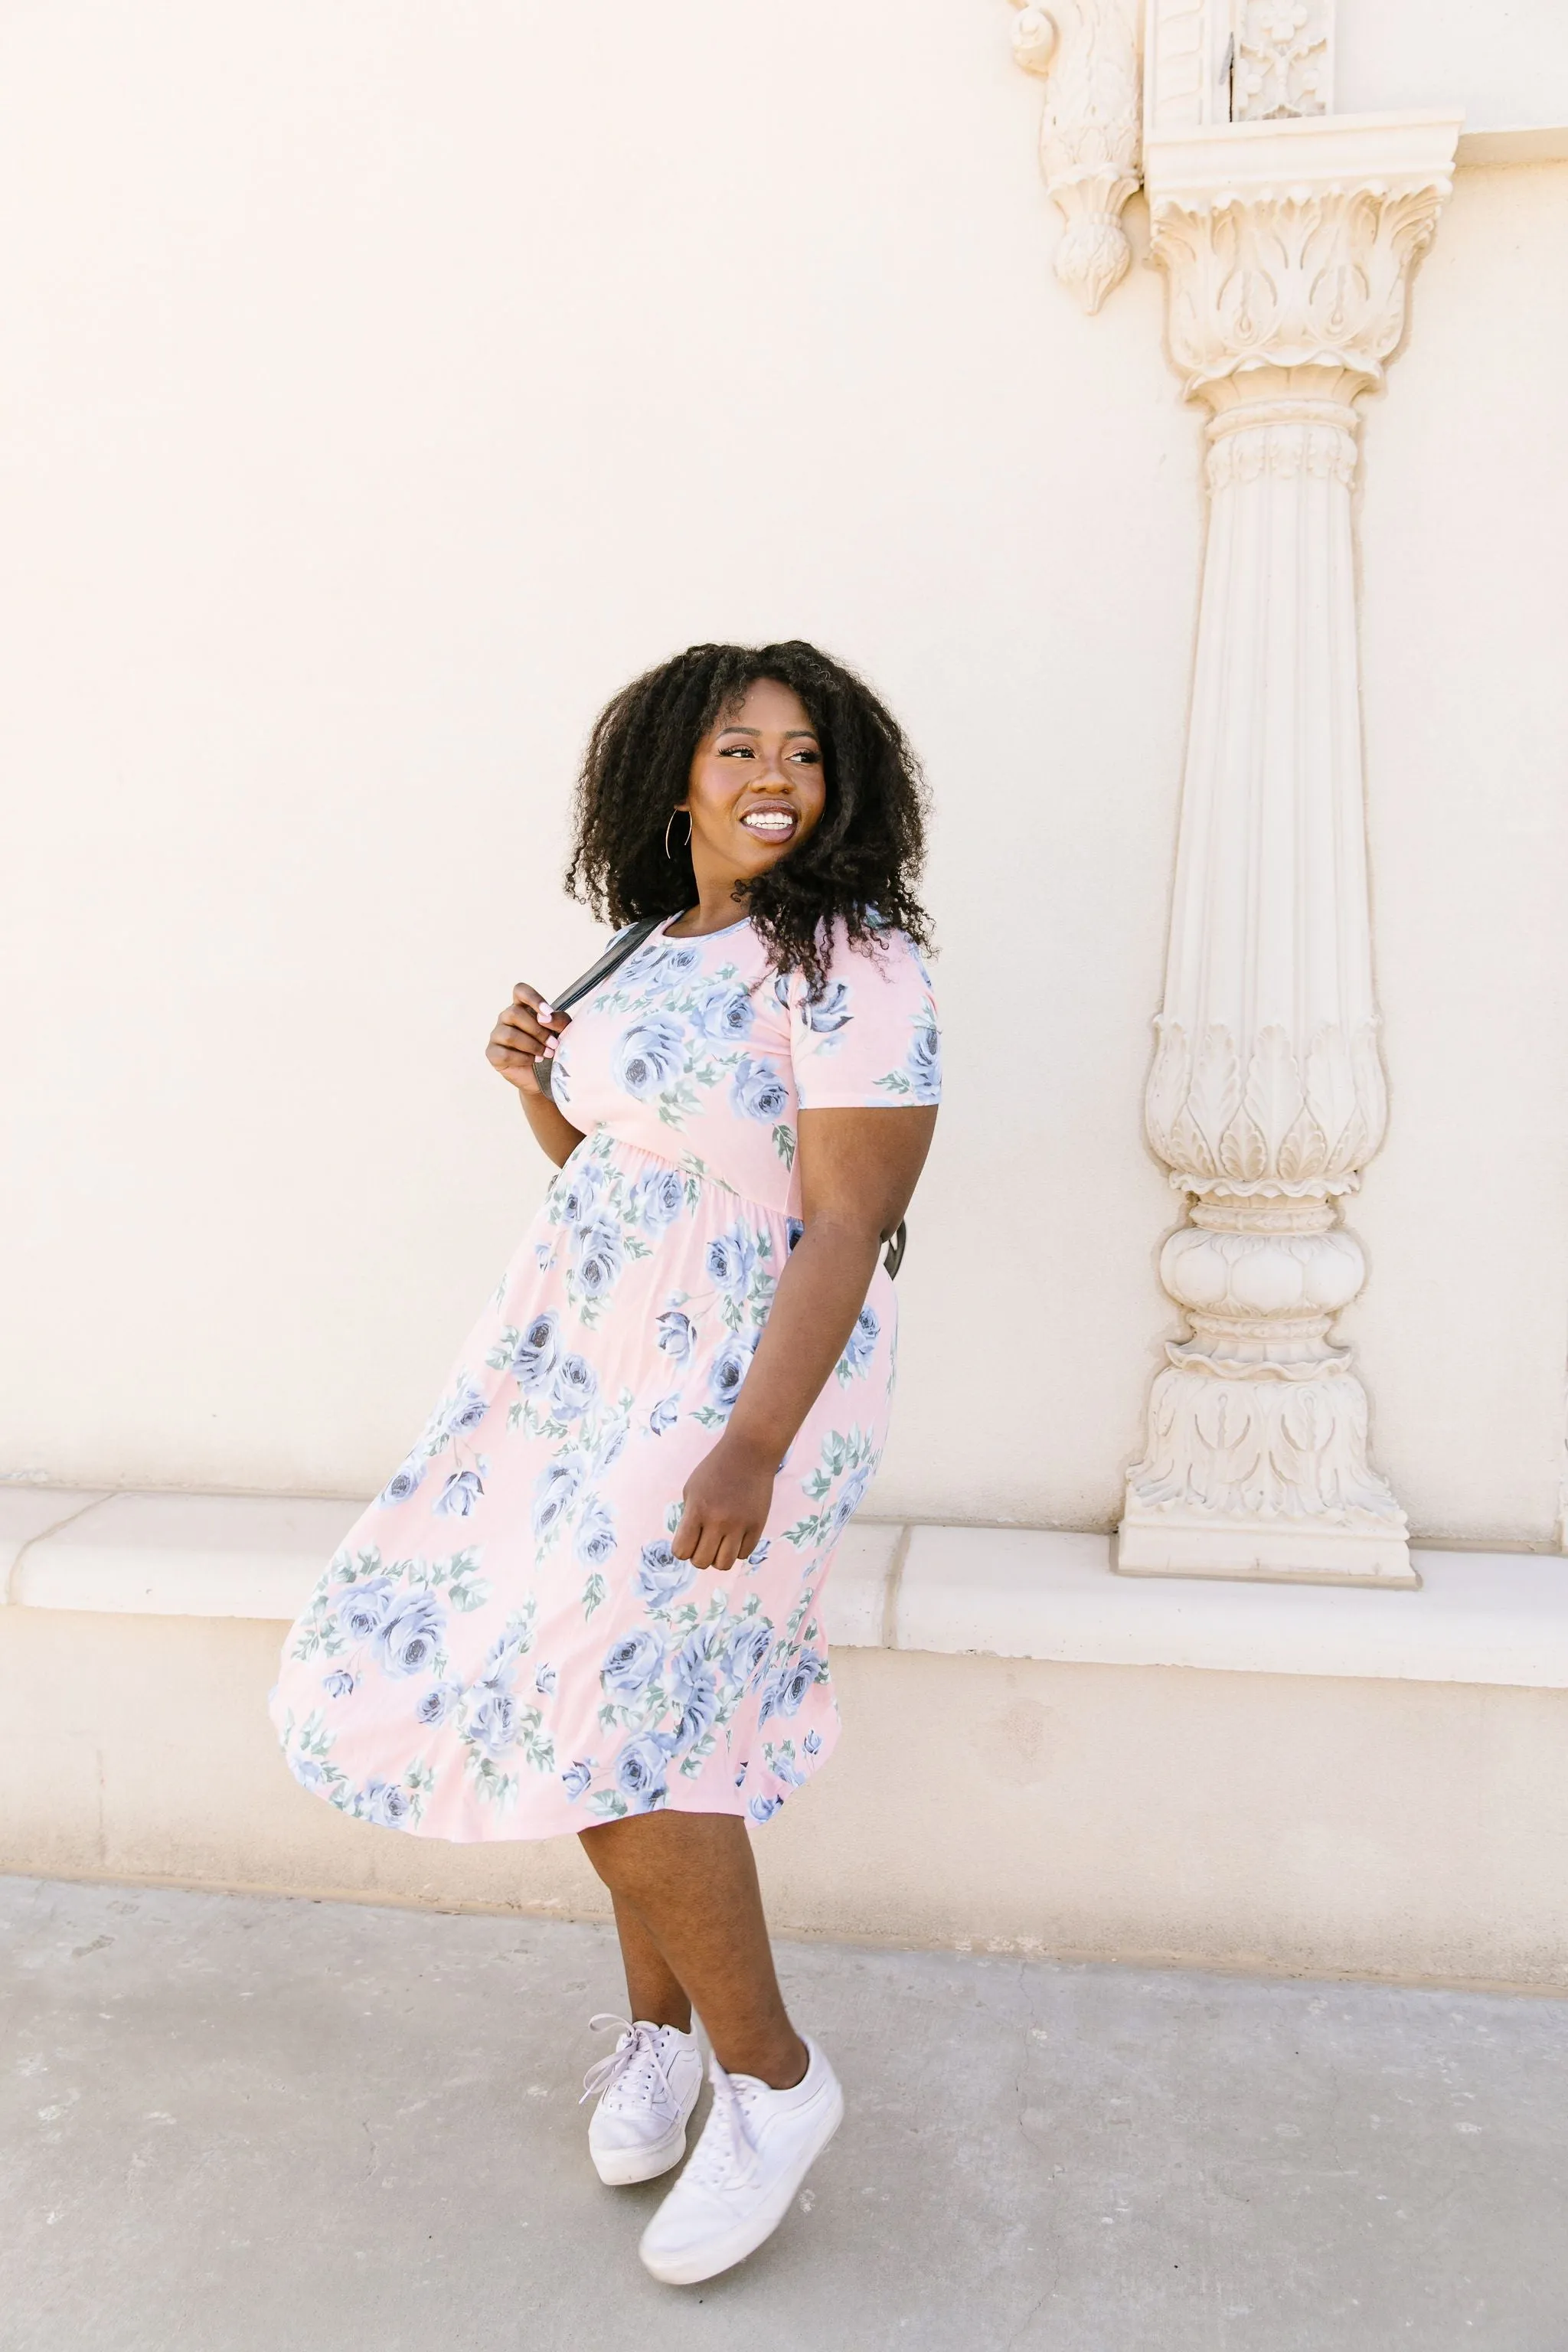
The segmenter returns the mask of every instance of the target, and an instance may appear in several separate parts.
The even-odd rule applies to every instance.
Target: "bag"
[[[637,951],[667,918],[655,916],[639,919],[615,939],[596,961],[550,1001],[552,1012],[563,1012],[598,987]],[[883,1263],[890,1278],[896,1278],[907,1244],[907,1224],[902,1220],[889,1242]],[[538,1055],[534,1063],[535,1077],[546,1097],[552,1096],[551,1058]]]

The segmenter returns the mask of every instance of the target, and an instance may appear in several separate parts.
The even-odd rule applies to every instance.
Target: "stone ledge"
[[[19,1597],[12,1591],[15,1571],[23,1553],[45,1537],[63,1528],[70,1520],[110,1498],[106,1490],[80,1490],[42,1487],[0,1487],[0,1601]]]
[[[896,1648],[1111,1664],[1196,1667],[1250,1673],[1568,1688],[1568,1560],[1556,1557],[1415,1549],[1412,1556],[1423,1581],[1419,1590],[1118,1577],[1110,1572],[1109,1538],[994,1528],[919,1526],[911,1533],[895,1601]]]
[[[1568,1562],[1560,1558],[1417,1549],[1420,1591],[1121,1578],[1111,1574],[1107,1537],[987,1527],[859,1521],[847,1532],[827,1591],[829,1640],[843,1646],[1078,1663],[1568,1689]],[[102,1612],[289,1621],[363,1507],[349,1500],[0,1488],[0,1588],[14,1606]]]

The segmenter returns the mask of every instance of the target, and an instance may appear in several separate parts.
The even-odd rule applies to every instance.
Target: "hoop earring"
[[[691,818],[689,811],[679,809],[672,811],[667,824],[665,835],[665,853],[667,859],[671,859],[673,856],[670,841],[670,834],[676,814],[686,814],[688,818],[688,832],[687,840],[683,846],[689,848],[692,837]]]

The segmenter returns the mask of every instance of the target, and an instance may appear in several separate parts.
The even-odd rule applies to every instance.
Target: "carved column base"
[[[1405,1515],[1368,1454],[1368,1404],[1349,1349],[1331,1338],[1334,1318],[1360,1291],[1366,1273],[1362,1250],[1321,1181],[1291,1195],[1266,1179],[1266,1187],[1218,1179],[1190,1207],[1190,1222],[1168,1237],[1160,1261],[1163,1284],[1190,1319],[1190,1336],[1166,1344],[1168,1362],[1152,1390],[1146,1453],[1129,1475],[1117,1566],[1124,1573],[1414,1585]]]
[[[1151,1397],[1149,1452],[1130,1475],[1115,1565],[1121,1573],[1416,1587],[1405,1514],[1367,1456],[1367,1402],[1361,1383],[1340,1360],[1306,1376],[1229,1378],[1181,1362],[1173,1347],[1172,1366],[1158,1376]]]
[[[1185,1524],[1177,1517],[1144,1517],[1130,1509],[1122,1523],[1113,1563],[1118,1573],[1134,1576],[1418,1589],[1422,1580],[1410,1561],[1407,1539],[1330,1532],[1317,1518],[1294,1530],[1271,1523]]]

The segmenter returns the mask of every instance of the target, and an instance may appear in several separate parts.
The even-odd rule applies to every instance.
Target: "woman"
[[[627,687],[598,719],[583,770],[569,887],[616,922],[665,919],[566,1020],[520,983],[487,1049],[559,1174],[418,1444],[348,1538],[289,1639],[272,1712],[299,1779],[353,1817],[452,1841],[577,1834],[613,1900],[633,2021],[588,2082],[601,2092],[588,2142],[602,2179],[652,2179],[679,2163],[702,2078],[692,2007],[710,2035],[714,2105],[694,2158],[645,2232],[640,2252],[657,2278],[691,2284],[738,2263],[773,2231],[843,2111],[826,2057],[791,2023],[777,1985],[748,1836],[826,1760],[839,1728],[819,1610],[832,1552],[881,1456],[892,1384],[896,1309],[880,1251],[901,1220],[929,1149],[940,1087],[935,1007],[919,952],[928,921],[913,893],[924,841],[918,771],[896,723],[860,680],[805,644],[695,647]]]

